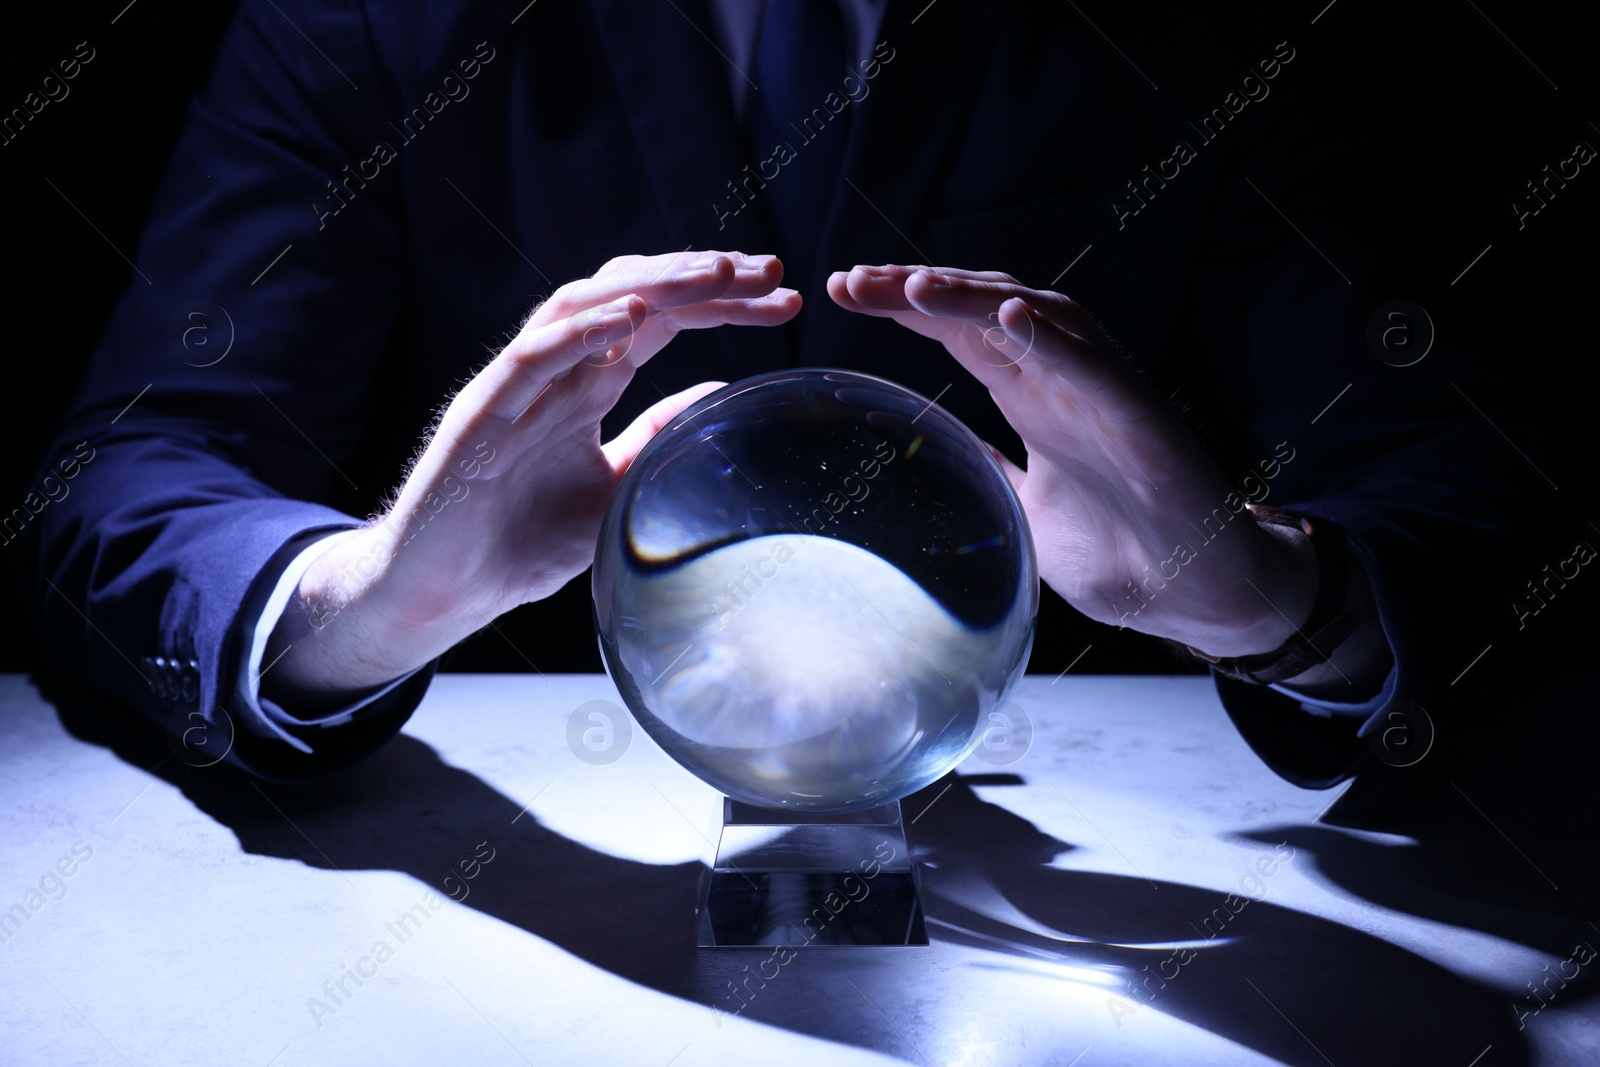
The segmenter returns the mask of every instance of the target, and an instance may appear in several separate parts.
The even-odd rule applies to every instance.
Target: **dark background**
[[[1553,4],[1451,3],[1416,11],[1400,4],[1316,0],[1277,7],[1267,17],[1299,50],[1295,76],[1318,106],[1329,137],[1357,134],[1371,145],[1348,192],[1379,239],[1389,294],[1427,307],[1443,341],[1504,372],[1496,409],[1510,413],[1506,428],[1555,484],[1540,515],[1548,543],[1523,548],[1526,578],[1570,554],[1575,540],[1600,537],[1600,513],[1593,509],[1590,366],[1594,360],[1595,244],[1600,162],[1592,163],[1519,232],[1510,202],[1542,167],[1566,159],[1580,139],[1600,148],[1592,38],[1572,9]],[[234,6],[115,2],[41,5],[10,13],[0,52],[0,112],[7,113],[84,40],[97,51],[62,101],[49,104],[0,154],[6,212],[3,305],[6,447],[0,450],[0,513],[8,514],[35,485],[35,469],[114,303],[129,278],[146,209],[180,130],[188,97],[201,86]],[[1050,596],[1032,669],[1059,672],[1092,642],[1077,670],[1091,673],[1189,669],[1154,641],[1086,623]],[[1539,649],[1547,661],[1583,662],[1583,624],[1595,594],[1581,584],[1548,610],[1533,636],[1506,634],[1513,657]],[[17,545],[1,545],[0,671],[32,666],[29,630],[16,590],[30,574]],[[587,618],[577,614],[568,635],[537,635],[544,669],[599,669]],[[1143,38],[1164,32],[1121,5],[1085,0],[1081,11],[1134,57]],[[528,663],[495,637],[479,635],[451,657],[453,668],[526,670]],[[1491,242],[1492,248],[1455,286],[1450,283]],[[1184,77],[1184,71],[1160,70],[1154,80]],[[580,610],[585,588],[565,593]],[[1508,598],[1515,590],[1489,589],[1482,595]],[[1543,429],[1546,441],[1519,435]]]

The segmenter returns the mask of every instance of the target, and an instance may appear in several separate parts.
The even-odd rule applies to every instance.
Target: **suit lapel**
[[[855,104],[839,187],[821,241],[820,259],[831,271],[860,263],[919,262],[924,258],[909,238],[942,171],[942,163],[961,129],[952,117],[966,115],[968,100],[986,63],[998,3],[975,0],[889,0],[877,38],[891,57],[878,71],[867,97]],[[705,0],[591,0],[616,81],[668,232],[679,247],[722,248],[755,253],[774,248],[773,239],[757,205],[729,212],[738,202],[728,188],[742,178],[746,160],[727,88],[724,57],[718,51]],[[798,359],[803,366],[846,366],[865,320],[836,307],[821,288],[805,293],[810,321]],[[744,365],[761,369],[790,364],[786,333],[774,330],[718,330]]]
[[[756,254],[772,250],[775,243],[758,208],[743,208],[728,187],[742,179],[746,160],[727,86],[727,59],[720,54],[704,0],[593,0],[593,7],[640,154],[667,230],[678,249],[724,249]],[[788,338],[778,330],[724,329],[717,331],[739,361],[756,371],[792,364]]]
[[[968,101],[987,62],[994,21],[1001,4],[991,0],[890,0],[877,36],[890,59],[870,82],[871,92],[855,108],[839,187],[824,234],[819,260],[829,270],[846,270],[857,264],[920,263],[926,257],[912,245],[910,236],[943,169],[943,162],[961,132]],[[799,361],[805,366],[846,366],[866,320],[836,307],[821,289],[810,297],[814,319],[805,336]],[[983,269],[983,264],[935,264]]]

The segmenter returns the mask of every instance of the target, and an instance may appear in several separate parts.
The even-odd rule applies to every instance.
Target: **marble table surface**
[[[632,1064],[661,1067],[713,1064],[1334,1064],[1600,1063],[1600,909],[1582,869],[1596,850],[1592,807],[1574,814],[1549,764],[1518,785],[1490,765],[1442,774],[1403,818],[1349,814],[1337,791],[1302,791],[1275,776],[1236,735],[1206,678],[1069,676],[1026,678],[1011,701],[1017,731],[903,804],[933,943],[925,947],[802,947],[780,963],[766,950],[696,949],[693,905],[719,797],[678,767],[623,716],[597,752],[571,742],[573,717],[589,702],[619,699],[605,676],[441,675],[401,736],[361,766],[310,787],[265,783],[179,756],[146,730],[100,729],[111,710],[45,699],[29,677],[0,679],[0,1064]]]

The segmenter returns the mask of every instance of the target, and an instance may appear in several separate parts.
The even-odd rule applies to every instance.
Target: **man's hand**
[[[829,295],[846,310],[888,318],[939,342],[985,386],[1028,450],[1025,472],[1001,458],[1029,518],[1043,580],[1088,617],[1183,642],[1217,657],[1265,653],[1282,645],[1309,616],[1318,590],[1315,560],[1304,534],[1253,522],[1246,511],[1208,540],[1203,523],[1228,501],[1241,499],[1171,408],[1132,371],[1088,314],[1064,295],[1025,288],[1009,275],[912,266],[861,266],[830,276]],[[1363,699],[1347,686],[1375,690],[1387,668],[1387,648],[1375,617],[1346,644],[1359,652],[1353,662],[1318,667],[1295,681],[1333,682],[1330,699]],[[1359,567],[1353,567],[1352,600],[1370,599],[1370,591]]]
[[[313,710],[417,668],[505,611],[554,592],[591,563],[601,518],[621,477],[644,444],[682,409],[722,383],[705,383],[655,404],[610,443],[600,443],[600,420],[616,403],[637,367],[661,350],[679,330],[728,324],[777,325],[791,318],[801,306],[797,292],[778,288],[783,268],[773,256],[699,252],[611,260],[594,277],[562,286],[530,316],[515,339],[455,396],[384,517],[316,559],[272,635],[263,690],[284,706]]]

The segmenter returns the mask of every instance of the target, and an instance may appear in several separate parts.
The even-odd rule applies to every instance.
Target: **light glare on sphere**
[[[922,397],[888,381],[844,371],[794,370],[762,375],[725,387],[690,406],[650,441],[629,469],[602,525],[593,578],[596,621],[607,669],[642,728],[682,766],[734,799],[762,807],[822,813],[856,811],[896,800],[938,779],[973,750],[1027,663],[1039,599],[1036,566],[1024,515],[1006,478],[987,449],[964,425]]]

